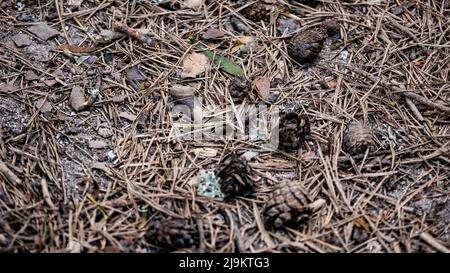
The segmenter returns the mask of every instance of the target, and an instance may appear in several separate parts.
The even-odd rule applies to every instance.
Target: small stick
[[[125,34],[141,42],[150,46],[150,47],[154,47],[156,43],[156,41],[147,35],[142,33],[135,29],[131,28],[124,24],[117,22],[113,22],[112,25],[114,31],[117,31]]]
[[[415,117],[418,121],[423,122],[425,120],[423,116],[422,116],[420,112],[415,105],[409,98],[405,98],[405,101],[406,103],[409,107]]]
[[[434,238],[429,234],[425,232],[423,232],[420,234],[420,238],[426,242],[431,246],[437,250],[443,253],[450,253],[450,249],[449,249],[443,245]]]
[[[10,170],[4,162],[0,160],[0,173],[4,175],[9,181],[16,185],[21,184],[21,180]]]
[[[53,202],[52,202],[48,188],[48,186],[45,178],[42,178],[41,181],[41,186],[43,197],[48,206],[52,208],[52,209],[56,209],[56,208]]]
[[[400,95],[410,99],[418,102],[423,105],[428,107],[429,108],[442,111],[448,114],[450,114],[450,107],[441,104],[433,101],[427,98],[409,91],[405,91],[397,87],[393,86],[391,86],[392,90],[396,93],[399,93]],[[345,65],[352,70],[366,77],[375,82],[381,81],[379,82],[386,87],[390,86],[382,79],[354,66],[351,66],[344,64]]]
[[[405,92],[401,93],[403,96],[416,101],[424,105],[430,107],[428,108],[433,108],[444,112],[448,114],[450,114],[450,107],[448,107],[433,101],[427,98],[411,92]]]

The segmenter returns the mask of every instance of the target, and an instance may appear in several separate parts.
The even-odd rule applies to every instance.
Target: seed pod
[[[302,188],[300,184],[296,181],[283,180],[277,188],[272,193],[272,197],[268,202],[264,210],[263,215],[267,228],[279,228],[284,225],[289,226],[295,226],[299,224],[301,220],[306,218],[314,211],[319,209],[324,204],[324,200],[319,200],[313,203],[311,203],[306,192]]]
[[[245,17],[250,20],[254,22],[258,22],[265,19],[267,16],[267,8],[265,4],[260,2],[257,2],[241,10],[240,13]]]
[[[250,166],[248,165],[246,161],[240,158],[234,153],[231,153],[221,160],[216,170],[216,176],[220,178],[219,182],[220,184],[221,190],[227,198],[232,198],[236,196],[249,196],[253,192],[254,184],[256,178],[252,176],[254,172]]]
[[[172,251],[183,248],[197,247],[199,243],[199,236],[197,224],[192,224],[188,221],[183,219],[166,219],[162,220],[158,220],[152,221],[146,233],[145,237],[147,242],[153,245]]]
[[[247,96],[251,89],[251,83],[247,80],[246,79],[241,77],[237,77],[232,79],[229,86],[229,91],[234,103],[241,103],[245,98]]]
[[[304,115],[300,115],[294,112],[289,112],[281,115],[279,125],[279,144],[280,148],[285,149],[298,149],[301,145],[304,139],[310,132],[310,123],[308,117]]]
[[[324,42],[327,36],[327,31],[323,28],[316,28],[312,29],[309,29],[298,33],[291,38],[287,46],[288,53],[290,57],[301,64],[313,62],[316,57],[317,57],[323,48]]]
[[[371,128],[366,127],[359,122],[353,122],[348,125],[346,130],[344,133],[343,143],[345,151],[353,155],[361,154],[365,152],[367,148],[371,149],[375,144]]]

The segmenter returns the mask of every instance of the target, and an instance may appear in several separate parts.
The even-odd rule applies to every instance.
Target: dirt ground
[[[450,244],[450,1],[446,0],[242,1],[70,0],[4,0],[0,5],[0,252],[428,252],[449,252]],[[281,122],[280,128],[290,146],[273,150],[262,149],[263,140],[231,137],[212,140],[177,138],[173,108],[180,100],[190,106],[199,99],[203,118],[208,121],[231,108],[236,113],[251,105],[264,104],[268,109],[294,113],[303,121],[293,129]],[[206,181],[223,189],[202,192],[195,181]],[[288,190],[276,190],[282,185],[290,185]]]

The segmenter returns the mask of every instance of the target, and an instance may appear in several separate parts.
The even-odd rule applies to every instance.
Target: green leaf
[[[216,64],[219,68],[228,73],[237,76],[244,76],[244,72],[242,68],[226,58],[222,56],[215,54],[213,51],[209,50],[205,50],[203,53]]]
[[[245,73],[242,68],[223,56],[218,55],[212,51],[207,49],[205,45],[200,42],[194,37],[190,36],[189,39],[190,43],[195,44],[197,48],[204,50],[204,54],[216,64],[219,68],[228,73],[232,75],[239,76],[245,76]]]

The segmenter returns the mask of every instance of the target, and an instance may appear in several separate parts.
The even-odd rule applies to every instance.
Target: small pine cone
[[[358,122],[353,122],[348,125],[346,130],[344,133],[343,143],[345,151],[353,155],[363,154],[368,148],[372,148],[375,144],[373,134],[371,129]]]
[[[290,57],[301,64],[314,62],[313,61],[319,54],[323,48],[324,42],[327,36],[327,31],[323,28],[315,28],[304,31],[298,33],[291,38],[287,46],[288,53]]]
[[[321,23],[322,27],[326,30],[328,35],[331,36],[332,36],[339,33],[340,29],[340,26],[338,22],[334,19],[330,18],[331,19],[327,19]]]
[[[216,172],[216,176],[220,178],[219,182],[220,184],[221,190],[227,198],[232,198],[236,196],[249,196],[253,191],[255,179],[252,175],[253,171],[246,161],[238,157],[235,153],[231,153],[221,160],[217,168]]]
[[[306,135],[310,134],[310,123],[308,117],[304,115],[300,115],[294,112],[289,112],[281,115],[280,119],[279,128],[279,144],[281,148],[286,149],[298,149],[301,145]]]
[[[267,11],[265,3],[257,2],[247,7],[240,11],[241,14],[248,19],[254,22],[258,22],[266,18],[267,16]]]
[[[251,83],[247,80],[246,79],[241,77],[237,77],[232,79],[229,86],[229,91],[234,103],[241,103],[251,90]]]
[[[198,228],[196,224],[190,224],[190,222],[186,220],[180,219],[166,219],[162,220],[156,220],[151,223],[147,230],[145,237],[147,242],[153,245],[172,251],[183,248],[197,247],[199,243],[199,237]]]
[[[275,228],[279,228],[284,225],[290,226],[294,226],[300,223],[301,220],[309,216],[313,209],[309,206],[311,203],[307,195],[297,181],[282,180],[280,186],[273,191],[271,199],[268,202],[264,210],[263,214],[266,225],[269,228],[273,227]]]

